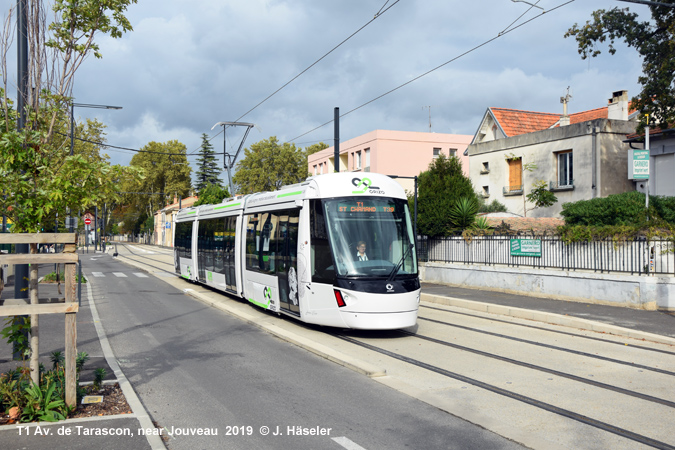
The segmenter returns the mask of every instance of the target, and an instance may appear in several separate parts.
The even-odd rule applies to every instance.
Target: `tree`
[[[199,199],[192,205],[197,206],[205,204],[216,204],[220,203],[225,199],[230,197],[229,191],[224,187],[218,184],[211,183],[199,192]]]
[[[610,10],[599,9],[592,13],[592,19],[582,26],[575,24],[565,33],[565,37],[574,36],[578,44],[578,51],[582,58],[595,57],[601,53],[596,44],[608,42],[609,51],[612,55],[616,53],[615,40],[622,40],[630,47],[635,47],[643,61],[643,75],[637,78],[643,90],[632,101],[632,108],[650,116],[657,126],[664,128],[675,122],[675,8],[663,6],[650,6],[651,20],[639,22],[637,13],[632,13],[627,9],[614,8]],[[675,4],[674,0],[661,0],[661,3]]]
[[[321,143],[314,144],[310,146],[305,148],[305,156],[307,157],[313,154],[328,148],[330,147],[329,145],[323,142],[319,142]]]
[[[124,204],[132,206],[129,217],[125,219],[139,226],[148,218],[152,218],[155,212],[163,207],[176,196],[186,197],[190,194],[191,186],[191,169],[187,161],[185,145],[175,140],[164,143],[150,142],[141,149],[142,151],[134,155],[130,163],[131,166],[142,170],[145,178],[122,184],[121,190],[132,194],[125,194]]]
[[[421,173],[418,178],[418,233],[431,236],[447,235],[462,225],[453,222],[450,211],[457,206],[471,206],[462,210],[474,210],[474,201],[477,210],[477,200],[472,183],[463,173],[461,163],[458,158],[454,157],[447,158],[442,154],[431,162],[427,171]],[[464,215],[461,222],[472,221]],[[460,204],[462,198],[466,199],[464,205]],[[472,211],[474,217],[476,211]]]
[[[196,180],[195,187],[201,197],[201,191],[210,184],[215,184],[222,187],[222,184],[219,178],[222,171],[218,166],[213,148],[208,139],[208,136],[205,132],[202,136],[202,144],[200,150],[200,157],[197,159],[198,169],[196,173]]]
[[[285,185],[297,183],[306,179],[308,175],[306,158],[305,153],[293,144],[288,143],[280,144],[275,136],[268,138],[251,145],[250,149],[245,148],[245,157],[237,163],[237,170],[232,182],[237,185],[237,192],[241,194],[278,190]]]
[[[542,207],[547,207],[551,206],[557,202],[558,200],[554,193],[550,190],[545,180],[540,180],[534,184],[532,189],[530,193],[526,195],[527,200],[535,204],[534,208],[528,209],[531,210]]]
[[[7,87],[8,77],[4,76],[0,94],[0,177],[4,194],[0,199],[0,210],[14,222],[13,230],[19,232],[37,232],[40,228],[40,223],[56,211],[75,210],[116,197],[116,184],[119,180],[137,177],[136,170],[111,165],[99,158],[88,157],[83,153],[69,156],[69,146],[65,147],[63,137],[55,138],[55,131],[67,123],[75,72],[90,53],[101,56],[94,39],[101,33],[117,38],[132,28],[123,13],[133,0],[120,0],[75,2],[62,0],[55,0],[52,6],[55,16],[54,22],[47,24],[42,0],[27,1],[28,72],[27,84],[32,87],[24,99],[25,111],[17,111],[7,93],[13,89]],[[6,56],[12,43],[14,20],[13,9],[8,15],[0,40],[1,68],[3,75],[8,74]],[[18,118],[22,112],[26,115],[25,126],[17,131]]]

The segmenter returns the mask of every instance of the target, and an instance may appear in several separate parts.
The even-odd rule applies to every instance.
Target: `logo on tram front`
[[[391,283],[387,283],[385,287],[386,287],[388,293],[390,292],[394,292],[394,287]]]
[[[352,180],[352,184],[357,187],[356,188],[361,190],[352,191],[353,194],[360,194],[364,193],[370,189],[370,193],[384,193],[384,191],[374,192],[374,190],[379,190],[380,188],[372,185],[372,181],[368,178],[363,178],[363,179],[354,177]]]

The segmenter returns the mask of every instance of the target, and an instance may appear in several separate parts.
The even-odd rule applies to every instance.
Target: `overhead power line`
[[[574,2],[576,0],[570,0],[547,11],[545,11],[530,19],[512,28],[513,22],[508,28],[501,32],[496,36],[447,61],[424,73],[386,92],[340,115],[339,118],[344,117],[382,98],[443,67],[467,55],[492,42],[548,13]],[[286,142],[292,142],[325,126],[335,121],[333,119],[326,122]]]
[[[398,3],[401,1],[397,0],[385,9],[385,7],[389,1],[388,0],[385,4],[375,16],[362,26],[322,56],[291,79],[279,88],[273,92],[234,121],[235,122],[239,121],[264,103],[286,87],[309,70],[345,43]],[[207,140],[210,142],[221,134],[225,130],[223,129]],[[201,146],[188,154],[193,155],[201,149]]]

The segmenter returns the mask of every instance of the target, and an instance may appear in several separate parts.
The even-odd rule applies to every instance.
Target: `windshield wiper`
[[[387,279],[388,282],[391,282],[397,274],[406,258],[409,252],[414,248],[414,244],[410,242],[408,247],[404,253],[401,259],[389,275]]]

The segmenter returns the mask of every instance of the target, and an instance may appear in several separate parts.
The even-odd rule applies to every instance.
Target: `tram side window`
[[[310,200],[310,207],[311,261],[312,280],[316,282],[333,283],[335,278],[335,271],[332,258],[327,234],[323,205],[321,200]]]
[[[178,257],[192,258],[191,248],[191,244],[192,230],[193,222],[182,222],[176,224],[175,241],[175,246],[178,250]]]
[[[214,264],[213,271],[217,273],[225,273],[224,266],[224,259],[226,240],[226,218],[220,218],[214,221],[214,238],[213,242],[214,252]]]
[[[276,240],[274,240],[276,226],[278,222],[278,218],[274,215],[269,213],[264,213],[260,214],[252,214],[248,216],[247,226],[246,247],[246,269],[266,273],[274,273],[276,258]]]

